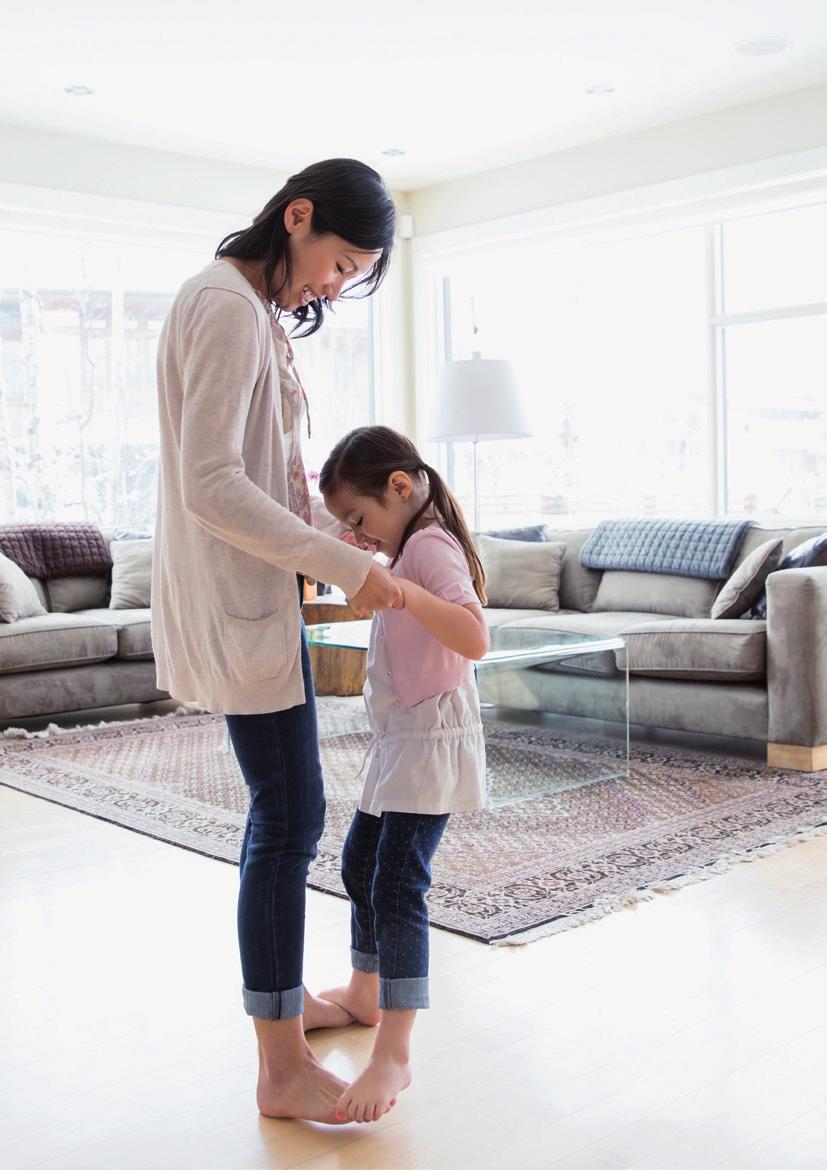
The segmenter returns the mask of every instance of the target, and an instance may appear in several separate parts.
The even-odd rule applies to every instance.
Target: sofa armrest
[[[770,744],[814,747],[827,744],[827,566],[821,567],[792,569],[771,573],[767,580],[767,642],[769,737]]]

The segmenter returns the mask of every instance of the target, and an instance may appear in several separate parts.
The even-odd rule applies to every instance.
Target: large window
[[[297,367],[308,396],[311,427],[310,437],[303,435],[302,447],[305,466],[311,481],[316,477],[332,447],[349,429],[372,422],[374,415],[374,399],[370,299],[346,300],[337,303],[334,312],[327,314],[322,328],[310,337],[292,340]],[[289,318],[284,322],[289,331]]]
[[[201,249],[4,229],[0,231],[0,522],[83,519],[105,525],[152,526],[155,518],[158,443],[155,361],[159,333],[180,283],[212,260],[210,242]],[[307,459],[308,469],[318,470],[331,445],[347,428],[372,419],[369,304],[362,301],[342,303],[316,336],[295,342],[296,359],[310,400],[313,432]]]
[[[714,323],[718,339],[718,382],[725,425],[723,490],[725,511],[736,514],[788,515],[805,518],[827,514],[827,203],[728,222],[719,229],[720,307]]]
[[[159,332],[180,281],[210,259],[204,253],[105,240],[5,230],[0,233],[0,512],[4,521],[89,520],[106,525],[147,526],[154,522],[158,447],[155,381],[155,354]]]
[[[703,224],[572,245],[540,236],[471,248],[434,261],[445,306],[446,353],[464,359],[475,351],[513,361],[534,429],[531,439],[479,443],[481,522],[487,527],[538,521],[574,525],[613,515],[744,515],[809,519],[827,510],[827,203],[714,224]],[[472,505],[471,445],[452,445],[453,484],[469,512]]]

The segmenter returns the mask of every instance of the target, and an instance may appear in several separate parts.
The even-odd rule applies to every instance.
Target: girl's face
[[[411,478],[405,472],[395,471],[390,477],[382,499],[360,494],[345,484],[335,492],[326,494],[324,498],[327,509],[339,520],[350,527],[359,546],[392,558],[398,551],[404,531],[417,506],[412,501],[413,486]]]
[[[337,300],[343,288],[358,280],[367,273],[381,256],[381,251],[360,251],[340,237],[332,234],[317,236],[311,232],[313,204],[309,199],[298,199],[289,204],[285,211],[285,227],[289,234],[293,268],[290,284],[277,293],[276,302],[282,310],[291,312],[323,296],[333,301]]]

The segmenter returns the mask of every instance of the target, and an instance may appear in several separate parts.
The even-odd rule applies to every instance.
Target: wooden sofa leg
[[[827,744],[808,746],[768,743],[767,761],[770,766],[783,767],[808,772],[813,772],[827,769]]]

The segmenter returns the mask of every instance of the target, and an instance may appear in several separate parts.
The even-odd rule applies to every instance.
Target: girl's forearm
[[[425,589],[405,579],[397,578],[403,592],[405,607],[418,622],[439,641],[450,649],[472,660],[482,659],[490,646],[488,632],[482,612],[475,613],[473,608],[438,598]]]

